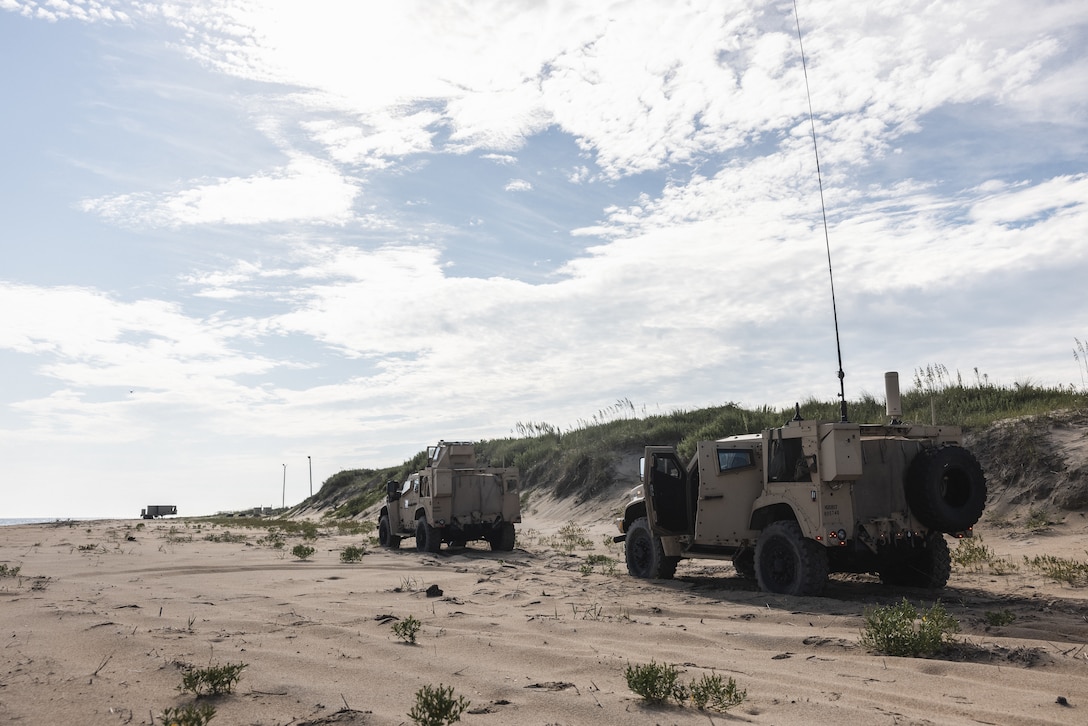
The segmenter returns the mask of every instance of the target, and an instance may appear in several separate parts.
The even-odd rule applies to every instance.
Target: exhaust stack
[[[887,416],[891,418],[893,423],[899,423],[902,416],[902,406],[899,385],[898,372],[885,372],[886,408]]]

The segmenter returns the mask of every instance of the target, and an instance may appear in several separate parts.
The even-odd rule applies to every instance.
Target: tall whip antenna
[[[837,314],[837,309],[826,210],[820,165],[810,87],[807,72],[807,64],[805,56],[797,6],[797,0],[793,0],[794,12],[807,96],[810,125],[815,157],[827,258],[832,300],[833,314],[838,362],[838,376],[840,384],[840,415],[842,423],[848,421],[847,406],[845,398],[844,383],[845,374],[843,369],[841,347]]]

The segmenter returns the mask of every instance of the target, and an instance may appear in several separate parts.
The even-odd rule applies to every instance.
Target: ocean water
[[[76,519],[68,518],[48,517],[50,518],[0,518],[0,526],[32,524],[41,523],[48,523],[74,521],[81,521]]]

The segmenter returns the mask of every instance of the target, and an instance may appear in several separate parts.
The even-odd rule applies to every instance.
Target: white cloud
[[[118,223],[130,225],[171,226],[210,224],[256,224],[268,222],[307,222],[342,224],[352,219],[352,206],[359,191],[358,186],[347,179],[331,164],[313,158],[295,155],[284,169],[254,176],[219,179],[171,194],[159,194],[143,192],[86,200],[80,205],[84,210]]]
[[[530,191],[533,189],[533,185],[529,181],[521,179],[511,179],[504,187],[505,191],[519,192]]]

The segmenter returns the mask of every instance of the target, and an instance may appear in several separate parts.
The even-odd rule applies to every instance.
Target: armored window
[[[679,467],[674,459],[664,456],[656,456],[654,462],[656,470],[665,475],[672,478],[679,479],[681,475]]]
[[[752,457],[752,452],[746,449],[738,450],[729,450],[719,449],[717,453],[720,473],[752,466],[753,462]]]

